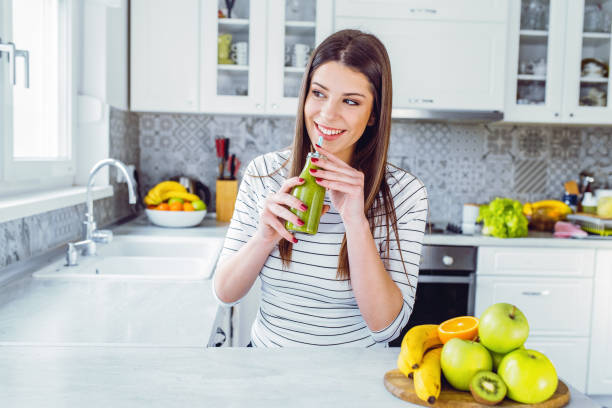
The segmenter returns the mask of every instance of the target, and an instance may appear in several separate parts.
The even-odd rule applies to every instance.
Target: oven
[[[408,323],[399,337],[388,344],[392,347],[399,347],[405,333],[413,326],[424,324],[437,324],[454,317],[474,314],[475,300],[475,280],[477,247],[464,246],[423,245],[421,259],[417,289],[413,310]]]

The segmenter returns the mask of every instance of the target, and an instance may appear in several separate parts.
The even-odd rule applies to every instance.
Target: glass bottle
[[[290,211],[297,215],[306,224],[299,226],[287,221],[285,227],[289,230],[311,234],[317,234],[323,205],[326,189],[317,183],[314,176],[310,173],[309,169],[320,169],[312,163],[312,158],[320,158],[324,157],[317,152],[308,153],[306,163],[299,177],[305,180],[303,184],[296,186],[292,189],[291,194],[300,200],[308,207],[306,211],[302,211],[298,209],[291,208]]]

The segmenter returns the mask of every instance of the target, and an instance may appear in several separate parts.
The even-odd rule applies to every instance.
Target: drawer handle
[[[522,292],[523,295],[528,296],[546,296],[550,294],[550,292],[549,290],[545,290],[543,291],[526,291]]]

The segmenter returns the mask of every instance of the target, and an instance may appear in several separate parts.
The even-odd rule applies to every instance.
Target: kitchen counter
[[[76,406],[99,407],[166,407],[170,406],[247,407],[393,407],[404,408],[418,406],[398,399],[388,392],[383,384],[384,373],[396,367],[397,349],[313,348],[282,349],[232,348],[203,349],[199,348],[122,347],[118,348],[98,347],[42,347],[0,346],[0,393],[3,407],[57,407]],[[570,386],[572,397],[568,408],[588,408],[601,406]]]
[[[591,248],[612,249],[612,237],[608,239],[570,239],[554,238],[552,234],[534,231],[530,231],[528,237],[503,239],[488,236],[478,235],[446,234],[424,234],[424,244],[435,245],[478,246],[552,247],[567,248]],[[139,234],[188,236],[199,235],[224,238],[230,223],[217,222],[214,218],[214,214],[209,214],[200,226],[192,228],[174,229],[153,226],[144,215],[128,223],[114,229],[115,233],[122,234]]]

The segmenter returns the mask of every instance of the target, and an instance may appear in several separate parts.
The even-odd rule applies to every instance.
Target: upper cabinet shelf
[[[612,109],[608,96],[611,90],[607,71],[610,63],[611,45],[610,23],[612,14],[612,0],[511,0],[510,4],[505,113],[504,121],[519,122],[600,124],[612,124]]]

